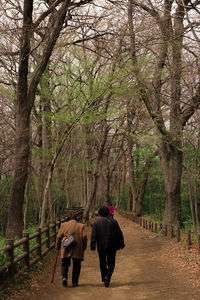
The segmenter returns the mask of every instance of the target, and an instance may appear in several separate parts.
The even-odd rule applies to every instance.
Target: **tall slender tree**
[[[183,157],[182,156],[182,137],[184,126],[200,103],[200,83],[197,84],[196,91],[190,99],[188,99],[188,104],[182,106],[182,99],[181,97],[183,73],[182,64],[183,41],[185,30],[184,24],[185,10],[182,1],[164,1],[160,2],[159,10],[149,1],[144,2],[140,1],[129,0],[130,7],[138,8],[154,20],[158,30],[160,39],[154,63],[152,67],[151,77],[146,78],[142,76],[142,72],[139,66],[138,54],[135,50],[133,53],[135,64],[135,75],[137,82],[138,93],[139,97],[146,105],[148,112],[154,123],[158,138],[158,151],[162,168],[165,183],[166,199],[166,204],[163,224],[174,225],[180,220],[181,214],[181,188],[182,166]],[[163,92],[166,86],[165,82],[167,79],[165,75],[168,68],[169,72],[169,79],[167,82],[170,92],[168,94],[168,102],[166,102]],[[130,37],[134,40],[136,33],[132,24],[134,18],[129,18]],[[190,1],[184,1],[184,4],[191,9]],[[167,104],[168,110],[165,109]]]
[[[16,111],[16,124],[15,147],[15,162],[13,183],[8,215],[8,218],[6,234],[7,238],[21,235],[22,230],[23,214],[22,210],[24,201],[24,195],[28,171],[28,164],[30,149],[30,116],[32,107],[35,100],[36,91],[42,75],[44,72],[48,63],[57,40],[64,24],[67,12],[71,2],[70,0],[64,1],[49,1],[51,5],[48,10],[41,15],[35,23],[33,23],[33,0],[24,0],[23,15],[23,21],[20,46],[20,52],[18,78],[17,88]],[[52,17],[49,21],[48,29],[44,37],[44,46],[41,57],[33,73],[29,75],[30,70],[29,61],[31,50],[31,43],[34,31],[37,29],[37,26],[52,11]],[[61,2],[60,6],[56,11],[55,7]]]

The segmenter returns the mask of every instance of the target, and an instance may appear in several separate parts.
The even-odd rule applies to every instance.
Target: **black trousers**
[[[110,249],[106,249],[104,250],[100,250],[98,251],[99,257],[100,266],[101,274],[102,281],[104,281],[107,276],[108,281],[110,281],[115,267],[115,264],[116,250]]]
[[[81,269],[81,259],[72,258],[73,263],[72,276],[72,283],[78,284],[79,277]],[[62,278],[68,278],[68,274],[69,268],[71,264],[71,257],[66,257],[62,259],[61,270],[62,274]]]

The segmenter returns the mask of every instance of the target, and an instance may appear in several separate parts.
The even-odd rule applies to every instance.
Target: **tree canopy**
[[[1,42],[0,49],[0,103],[1,123],[0,142],[0,179],[1,233],[9,237],[20,235],[23,229],[31,223],[39,223],[42,228],[47,221],[60,215],[67,206],[83,206],[85,223],[98,206],[112,202],[117,206],[132,211],[137,215],[147,213],[161,215],[164,224],[171,225],[181,223],[188,218],[192,218],[195,230],[199,232],[199,182],[200,174],[199,161],[200,133],[199,124],[200,85],[199,76],[199,20],[200,2],[187,0],[163,1],[54,0],[46,1],[32,0],[2,1],[0,21]]]

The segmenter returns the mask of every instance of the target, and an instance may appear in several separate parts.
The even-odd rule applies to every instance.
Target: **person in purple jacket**
[[[109,206],[108,205],[109,213],[109,217],[110,215],[113,219],[114,213],[114,207],[111,202]]]

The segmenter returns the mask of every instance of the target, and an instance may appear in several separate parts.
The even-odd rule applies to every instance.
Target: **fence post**
[[[13,278],[15,273],[14,258],[14,243],[13,239],[7,239],[6,241],[6,245],[10,246],[10,249],[6,252],[7,258],[8,263],[10,263],[10,266],[8,268],[9,275]]]
[[[160,232],[162,229],[162,223],[159,224]]]
[[[155,231],[157,234],[157,223],[155,223]]]
[[[145,219],[143,219],[143,228],[145,228]]]
[[[49,225],[48,223],[47,228],[45,232],[45,236],[47,239],[46,245],[47,249],[50,249],[50,236]]]
[[[27,239],[26,240],[23,244],[23,251],[26,252],[26,255],[24,259],[25,263],[28,269],[30,267],[29,252],[29,233],[26,232],[22,234],[22,237]]]
[[[52,228],[54,235],[54,241],[56,244],[56,238],[57,234],[56,227],[56,221],[54,221],[54,226]]]
[[[151,227],[151,231],[154,232],[154,223],[152,221]]]
[[[41,237],[41,228],[37,228],[36,232],[37,231],[38,232],[37,241],[38,247],[37,252],[39,257],[42,258],[42,252]]]

